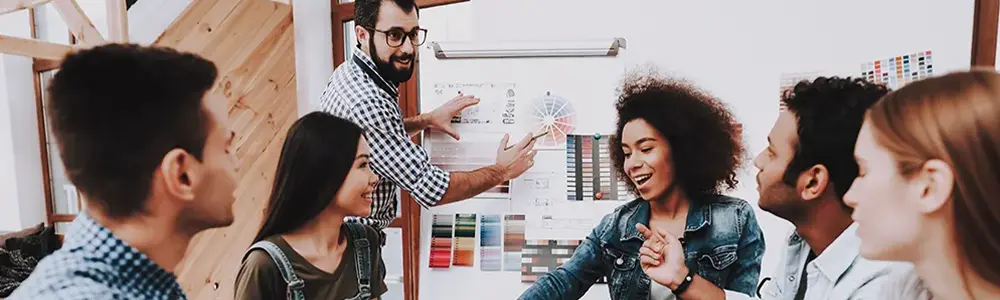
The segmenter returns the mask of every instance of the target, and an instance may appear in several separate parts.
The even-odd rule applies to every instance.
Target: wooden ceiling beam
[[[60,60],[68,53],[74,50],[72,46],[47,42],[35,39],[22,38],[4,35],[0,35],[0,53],[4,53],[49,60]]]
[[[109,28],[109,32],[108,40],[113,42],[126,43],[130,40],[128,29],[128,23],[126,1],[124,0],[107,0],[107,15]]]
[[[58,12],[62,17],[70,30],[82,44],[95,45],[105,43],[105,40],[75,0],[54,0],[53,4]]]
[[[0,0],[0,15],[9,13],[24,9],[26,9],[41,5],[49,2],[53,0]]]

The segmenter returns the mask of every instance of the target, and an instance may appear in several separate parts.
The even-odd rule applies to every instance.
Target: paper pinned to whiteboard
[[[450,100],[461,95],[470,95],[481,99],[478,104],[464,109],[452,119],[452,123],[459,124],[494,126],[512,125],[516,124],[516,99],[517,95],[516,84],[512,83],[482,82],[451,82],[447,83],[434,83],[433,99],[427,99],[427,105],[422,106],[428,111],[438,107]]]

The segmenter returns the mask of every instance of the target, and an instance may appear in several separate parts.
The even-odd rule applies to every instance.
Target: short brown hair
[[[120,44],[107,44],[67,55],[51,81],[46,109],[69,180],[87,197],[88,203],[97,205],[108,217],[126,217],[141,210],[149,193],[153,173],[167,152],[176,148],[184,149],[200,160],[212,120],[203,106],[203,97],[216,81],[217,70],[212,62],[193,54],[183,53],[167,48]]]

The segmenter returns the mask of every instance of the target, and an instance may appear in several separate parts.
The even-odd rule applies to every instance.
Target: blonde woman
[[[860,173],[845,197],[845,202],[855,208],[853,218],[859,225],[857,232],[861,240],[860,253],[870,259],[913,262],[914,269],[900,274],[883,288],[883,299],[1000,299],[1000,191],[1000,75],[992,71],[970,71],[950,74],[912,83],[886,96],[871,108],[860,132],[855,151]]]

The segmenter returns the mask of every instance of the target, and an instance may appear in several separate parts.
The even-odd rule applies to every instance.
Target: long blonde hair
[[[915,82],[887,95],[870,109],[868,116],[876,142],[887,149],[897,161],[898,172],[904,176],[914,175],[928,160],[937,159],[949,164],[955,177],[951,205],[953,209],[955,242],[959,247],[965,262],[959,267],[962,271],[969,267],[987,282],[1000,287],[1000,224],[1000,139],[1000,74],[990,70],[975,70],[948,74]]]

